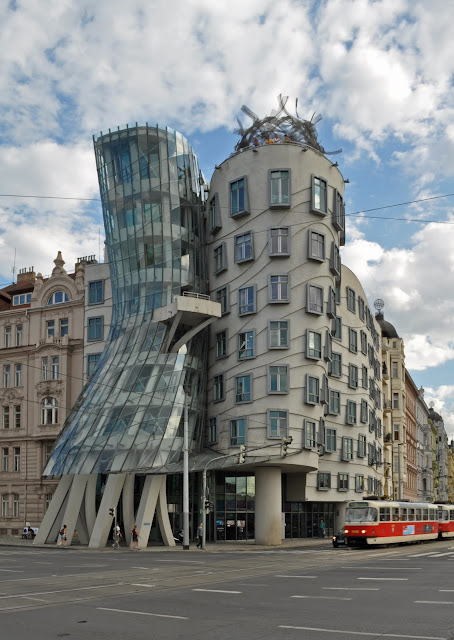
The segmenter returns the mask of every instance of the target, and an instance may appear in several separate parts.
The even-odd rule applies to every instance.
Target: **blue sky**
[[[237,139],[233,132],[241,108],[245,104],[262,117],[276,107],[278,94],[289,95],[292,106],[298,97],[298,114],[308,120],[314,112],[324,115],[317,127],[321,143],[327,150],[344,149],[335,159],[348,183],[346,190],[347,213],[426,198],[423,202],[348,217],[347,242],[342,254],[343,262],[358,274],[372,304],[378,296],[385,301],[384,314],[405,340],[407,365],[417,385],[426,388],[426,397],[443,416],[450,436],[454,436],[454,235],[453,196],[429,200],[435,196],[454,193],[454,38],[454,3],[438,0],[279,0],[174,0],[89,1],[85,0],[17,0],[0,6],[0,194],[94,198],[99,197],[91,134],[131,121],[158,123],[181,131],[192,143],[206,177],[232,152]],[[9,283],[16,250],[16,268],[34,266],[36,271],[50,274],[57,251],[61,249],[69,270],[78,256],[98,253],[101,220],[99,203],[79,200],[0,197],[0,282]]]

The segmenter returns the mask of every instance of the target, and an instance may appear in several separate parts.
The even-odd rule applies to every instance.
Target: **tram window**
[[[415,512],[414,508],[410,508],[408,514],[409,512],[408,519],[410,521],[414,521],[415,519]]]
[[[448,510],[444,509],[443,509],[439,511],[439,520],[449,521],[449,515]]]
[[[401,508],[400,512],[401,514],[401,520],[403,521],[407,521],[407,508]]]
[[[416,521],[421,521],[422,517],[422,509],[418,508],[416,510]]]
[[[392,520],[394,521],[398,521],[399,519],[399,508],[397,507],[393,507],[392,510]]]
[[[380,507],[380,521],[390,521],[390,508],[388,507]]]
[[[450,521],[454,521],[454,509],[450,509],[449,511],[450,515]]]
[[[427,521],[428,519],[429,521],[429,510],[427,509],[423,509],[423,520]]]

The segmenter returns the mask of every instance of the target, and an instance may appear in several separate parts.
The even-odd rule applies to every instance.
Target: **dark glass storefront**
[[[255,475],[225,474],[221,472],[216,472],[215,493],[213,502],[214,512],[209,514],[207,531],[209,540],[244,540],[253,539],[255,535]]]
[[[322,520],[325,524],[325,536],[328,537],[334,534],[335,526],[335,514],[336,508],[335,503],[313,502],[315,503],[301,502],[284,502],[283,506],[283,510],[285,514],[285,538],[314,538],[319,536],[320,526]]]

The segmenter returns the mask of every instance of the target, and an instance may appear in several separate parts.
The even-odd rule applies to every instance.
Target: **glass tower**
[[[100,361],[67,419],[43,475],[83,474],[116,472],[165,471],[167,466],[179,461],[183,445],[183,423],[185,391],[188,405],[190,450],[195,454],[201,449],[206,381],[207,340],[201,332],[172,351],[172,347],[188,330],[183,318],[169,337],[170,325],[163,318],[162,308],[171,305],[177,295],[205,294],[207,282],[202,219],[205,182],[193,150],[182,135],[169,129],[137,125],[99,135],[94,142],[112,284],[113,310],[111,329]]]

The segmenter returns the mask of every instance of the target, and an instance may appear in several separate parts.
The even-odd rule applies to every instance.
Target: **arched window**
[[[68,294],[62,291],[55,291],[50,297],[47,304],[49,305],[53,305],[61,303],[68,302],[69,300]]]
[[[57,424],[58,420],[58,409],[57,402],[56,398],[50,397],[45,397],[42,402],[42,421],[41,421],[43,425],[50,424]]]

